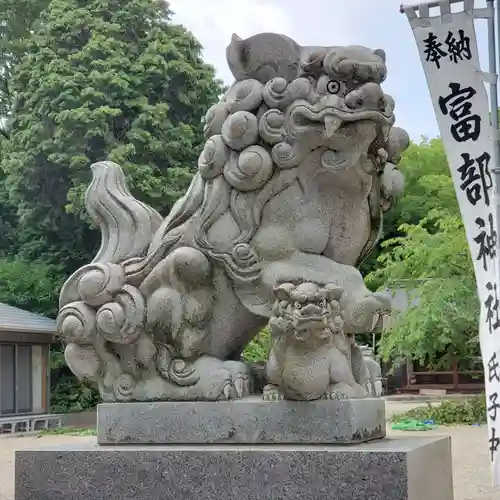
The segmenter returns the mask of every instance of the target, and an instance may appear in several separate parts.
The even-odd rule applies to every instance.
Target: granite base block
[[[248,398],[243,400],[212,402],[110,403],[98,405],[98,442],[103,445],[114,444],[308,444],[360,443],[382,438],[386,436],[385,401],[380,399],[341,400],[337,401],[325,400],[308,402],[282,401],[268,402],[258,398]]]
[[[16,452],[15,467],[16,500],[286,500],[453,500],[451,452],[450,438],[421,437],[390,439],[356,445],[327,446],[319,445],[273,445],[243,446],[239,445],[173,446],[154,445],[144,446],[100,446],[91,443],[85,446],[33,451],[24,450]]]

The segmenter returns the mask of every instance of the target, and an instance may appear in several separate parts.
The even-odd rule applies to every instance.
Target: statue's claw
[[[335,400],[344,400],[349,399],[348,395],[343,391],[337,387],[337,384],[335,384],[330,386],[324,396],[324,399]]]
[[[250,370],[248,366],[243,362],[239,361],[226,361],[224,364],[224,368],[231,374],[233,385],[234,390],[236,394],[235,398],[243,398],[249,396],[251,392],[251,379]]]
[[[232,384],[227,384],[224,388],[221,397],[222,400],[225,400],[236,399],[237,395],[236,396],[236,391]]]
[[[242,375],[237,378],[234,382],[234,386],[238,397],[241,398],[247,397],[251,394],[251,390],[250,386],[251,386],[249,377]]]
[[[243,397],[243,380],[242,378],[238,378],[234,383],[234,386],[237,394],[239,398]]]
[[[282,392],[280,391],[278,387],[272,384],[271,384],[264,386],[263,393],[263,400],[268,401],[276,401],[283,400],[284,396]]]

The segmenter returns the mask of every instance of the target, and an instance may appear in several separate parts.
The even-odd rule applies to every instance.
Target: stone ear
[[[374,55],[378,56],[384,63],[385,65],[386,61],[386,54],[384,50],[380,49],[376,49],[373,51]]]
[[[236,34],[234,32],[231,37],[231,41],[227,49],[230,50],[234,58],[241,63],[244,57],[245,47],[244,40]]]
[[[284,283],[282,284],[274,287],[273,291],[277,299],[281,301],[282,300],[288,300],[291,292],[297,287],[293,284],[289,283]]]
[[[237,34],[233,33],[230,43],[226,49],[226,56],[227,62],[231,70],[236,78],[238,79],[238,75],[244,71],[242,61],[244,58],[244,51],[245,51],[243,38],[242,40]]]
[[[255,79],[263,83],[277,77],[285,78],[289,82],[298,76],[301,49],[299,45],[287,36],[274,33],[260,33],[245,39],[233,34],[229,45],[226,50],[226,56],[229,67],[236,80]]]

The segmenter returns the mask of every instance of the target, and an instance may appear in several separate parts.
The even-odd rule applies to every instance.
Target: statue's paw
[[[197,391],[197,395],[196,399],[203,401],[222,401],[235,399],[239,398],[232,382],[231,374],[226,370],[219,370],[212,373],[196,384],[195,389]]]
[[[376,380],[374,383],[374,397],[376,397],[378,398],[383,396],[383,385],[381,380]]]
[[[378,292],[364,297],[356,302],[353,307],[347,321],[351,330],[360,333],[364,333],[371,332],[375,325],[375,319],[381,315],[389,314],[391,310],[391,296],[386,292]]]
[[[350,399],[348,395],[342,387],[339,387],[340,384],[334,384],[330,386],[329,387],[324,395],[324,399],[335,400],[343,400]]]
[[[366,390],[359,384],[351,385],[341,382],[339,383],[335,383],[330,385],[326,392],[324,397],[327,399],[337,400],[354,399],[364,398],[368,395]]]
[[[238,397],[233,384],[231,372],[221,367],[213,367],[216,369],[210,370],[206,369],[202,371],[200,369],[200,380],[194,387],[196,391],[197,395],[196,399],[205,401],[226,400],[235,399]]]
[[[239,361],[224,361],[224,367],[231,375],[232,383],[234,388],[236,392],[237,398],[243,398],[248,396],[251,394],[252,382],[251,376],[250,369],[246,363]]]
[[[285,399],[283,394],[278,387],[272,384],[269,384],[264,387],[263,392],[263,400],[268,401],[277,401]]]

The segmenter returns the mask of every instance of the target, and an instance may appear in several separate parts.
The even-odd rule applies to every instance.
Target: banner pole
[[[487,3],[491,8],[493,12],[493,16],[487,19],[488,25],[488,40],[489,62],[489,71],[492,75],[496,75],[497,70],[497,66],[495,22],[495,0],[487,0]],[[492,125],[495,131],[497,131],[499,123],[498,114],[497,78],[495,78],[490,85],[490,102],[492,117]],[[496,143],[499,139],[495,136]]]

